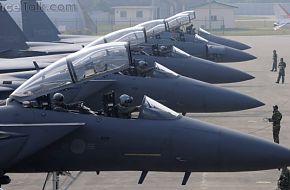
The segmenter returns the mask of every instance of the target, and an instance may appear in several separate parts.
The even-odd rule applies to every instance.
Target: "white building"
[[[194,9],[196,13],[196,20],[195,22],[196,26],[211,30],[212,29],[234,28],[235,28],[235,16],[234,12],[237,7],[230,5],[218,2],[214,0],[210,2],[209,2],[199,5],[193,7],[193,11]]]
[[[135,25],[152,19],[152,7],[150,6],[116,6],[118,7],[113,7],[115,14],[115,24],[118,25]]]

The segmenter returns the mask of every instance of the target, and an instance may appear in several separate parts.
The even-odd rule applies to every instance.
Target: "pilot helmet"
[[[124,94],[119,97],[120,101],[120,104],[123,105],[127,105],[133,102],[133,97],[130,96],[126,94]]]
[[[138,67],[142,67],[143,68],[148,66],[148,63],[146,61],[142,60],[141,60],[139,61],[138,62]]]
[[[160,46],[160,50],[161,52],[166,50],[166,46]]]
[[[63,102],[64,101],[64,97],[63,94],[59,93],[55,93],[53,96],[53,100],[56,102]]]

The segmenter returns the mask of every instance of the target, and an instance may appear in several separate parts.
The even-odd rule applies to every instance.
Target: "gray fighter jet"
[[[188,55],[177,48],[173,47],[166,48],[166,52],[163,50],[158,53],[157,54],[155,50],[152,54],[152,48],[148,45],[145,46],[131,47],[130,52],[133,58],[134,62],[139,62],[144,61],[148,64],[152,65],[156,62],[160,63],[163,65],[168,66],[172,69],[188,76],[195,79],[211,83],[217,83],[236,82],[246,80],[253,78],[253,77],[243,72],[210,62],[208,61],[200,60],[189,55]],[[32,58],[25,58],[14,60],[1,60],[1,68],[0,72],[5,74],[0,74],[0,90],[1,94],[0,98],[6,98],[14,90],[33,75],[40,70],[44,68],[51,63],[44,64],[40,62],[35,62],[32,60],[42,60],[47,61],[53,59],[59,59],[63,56],[57,55],[52,56],[43,56],[31,59]],[[131,33],[127,33],[127,37],[131,36],[135,36],[135,32]],[[134,42],[134,39],[130,37],[130,42]],[[112,37],[107,39],[113,39]],[[165,46],[161,46],[162,48]],[[156,47],[159,48],[160,46]],[[25,72],[18,72],[23,71]]]
[[[191,22],[187,15],[180,15],[174,18],[167,21],[163,19],[150,21],[139,24],[137,27],[145,27],[148,37],[148,42],[161,44],[168,45],[173,45],[191,55],[206,59],[211,60],[218,62],[236,62],[247,61],[252,60],[257,58],[250,54],[237,49],[213,43],[201,37],[197,34],[194,36],[178,31],[172,32],[170,28],[178,28]]]
[[[179,13],[172,17],[170,18],[174,19],[174,17],[176,17],[180,15],[188,15],[188,16],[192,22],[187,24],[187,27],[186,24],[183,28],[183,32],[186,34],[194,35],[197,34],[203,38],[211,42],[212,42],[230,47],[237,49],[242,50],[250,49],[251,47],[243,43],[233,40],[219,36],[211,34],[211,33],[201,28],[195,28],[194,25],[194,19],[196,19],[195,15],[195,11],[185,11],[180,13]]]
[[[133,27],[116,31],[106,35],[94,41],[86,46],[84,47],[86,48],[109,42],[130,42],[133,59],[138,60],[144,60],[148,62],[157,62],[162,65],[184,76],[195,79],[210,83],[226,83],[239,82],[252,79],[252,76],[244,72],[219,64],[192,56],[181,50],[173,46],[169,45],[157,44],[153,44],[149,42],[147,37],[146,32],[143,27]]]
[[[182,75],[209,83],[225,83],[240,82],[254,78],[250,75],[241,71],[206,60],[194,57],[173,46],[168,46],[152,44],[147,43],[147,38],[145,30],[142,28],[134,27],[116,31],[98,39],[86,46],[85,48],[109,42],[122,41],[126,41],[130,42],[131,46],[130,50],[134,60],[143,60],[152,64],[152,63],[157,62]],[[1,61],[1,67],[0,72],[3,73],[29,70],[33,70],[35,66],[31,63],[37,59],[37,63],[41,69],[48,64],[43,63],[39,60],[52,60],[54,56],[59,59],[60,55],[46,57],[28,58],[24,58],[11,61]],[[9,80],[8,75],[4,75],[6,80]],[[14,64],[19,62],[22,64]]]
[[[0,186],[10,183],[9,173],[39,173],[71,171],[143,171],[138,183],[142,184],[148,172],[152,171],[169,172],[185,172],[181,185],[186,185],[191,172],[231,172],[265,170],[284,167],[290,164],[290,150],[280,145],[249,135],[185,117],[145,96],[139,110],[139,114],[135,118],[124,119],[100,115],[94,113],[86,114],[79,113],[68,110],[59,111],[51,110],[48,106],[50,102],[43,101],[43,97],[37,97],[40,83],[28,84],[12,95],[5,106],[0,107],[1,122],[0,127],[0,149],[1,153],[0,162]],[[44,88],[41,94],[54,93],[50,88]],[[24,103],[22,95],[27,97]],[[47,87],[47,82],[42,84]]]
[[[133,60],[126,42],[117,42],[115,43],[109,43],[85,49],[61,59],[38,73],[31,78],[16,90],[12,93],[22,98],[23,102],[27,98],[34,96],[39,96],[44,90],[47,92],[51,90],[55,91],[57,89],[68,97],[66,102],[84,101],[95,111],[103,109],[103,95],[114,90],[116,97],[126,93],[131,94],[136,100],[140,102],[143,96],[147,94],[159,101],[181,113],[196,112],[219,112],[243,110],[258,107],[264,104],[250,97],[228,90],[181,76],[157,63],[151,64]],[[15,84],[6,81],[4,85],[0,85],[4,88],[13,88]]]

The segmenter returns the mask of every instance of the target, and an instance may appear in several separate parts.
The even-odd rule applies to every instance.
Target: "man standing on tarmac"
[[[277,62],[278,56],[276,50],[273,50],[273,61],[272,70],[270,70],[276,72],[277,70]]]
[[[286,64],[283,59],[284,58],[281,58],[278,66],[279,70],[278,78],[276,83],[279,83],[281,78],[282,78],[282,84],[284,84],[285,72]]]
[[[271,122],[272,122],[273,126],[273,138],[275,143],[279,144],[279,134],[281,126],[280,123],[282,119],[282,114],[279,112],[278,107],[276,104],[274,107],[273,105],[273,113],[272,118],[268,118],[268,121]]]

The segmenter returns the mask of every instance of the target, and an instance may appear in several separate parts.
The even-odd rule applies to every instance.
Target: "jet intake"
[[[225,47],[223,46],[211,45],[207,45],[207,51],[209,55],[213,54],[217,55],[221,55],[225,54]]]
[[[224,54],[226,53],[226,48],[223,46],[211,45],[207,45],[206,48],[206,55],[209,59],[217,62],[221,62]]]

